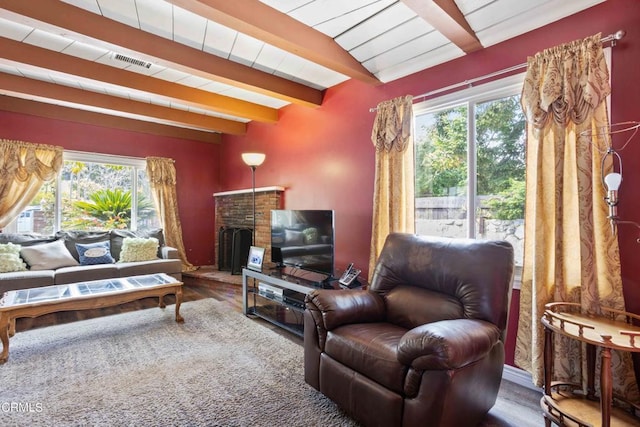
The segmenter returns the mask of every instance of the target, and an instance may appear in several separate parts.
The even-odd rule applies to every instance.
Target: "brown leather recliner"
[[[508,242],[424,237],[396,233],[388,236],[374,271],[370,287],[365,290],[315,290],[307,295],[304,326],[305,381],[341,406],[343,410],[365,426],[450,426],[455,427],[476,426],[495,403],[501,380],[504,361],[504,343],[514,266],[512,246]]]

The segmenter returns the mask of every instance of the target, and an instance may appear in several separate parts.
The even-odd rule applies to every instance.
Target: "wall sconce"
[[[612,231],[615,235],[618,224],[626,224],[633,225],[640,230],[640,224],[633,221],[620,220],[617,211],[617,206],[619,201],[619,197],[618,193],[623,179],[622,159],[618,152],[623,150],[634,137],[640,127],[640,122],[625,122],[607,127],[607,132],[609,137],[615,134],[633,131],[631,135],[617,152],[611,144],[602,159],[601,167],[601,171],[603,178],[603,183],[607,193],[604,199],[609,209],[609,213],[608,217],[610,221]],[[612,171],[605,175],[607,160],[610,156],[612,163]],[[636,240],[640,244],[640,237]]]
[[[253,207],[253,212],[252,245],[255,245],[256,216],[255,181],[255,171],[257,167],[261,165],[264,161],[267,156],[263,153],[258,153],[253,152],[249,153],[243,153],[241,154],[243,162],[251,168],[252,172],[252,185]]]

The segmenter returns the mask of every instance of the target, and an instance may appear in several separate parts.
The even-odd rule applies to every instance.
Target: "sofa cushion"
[[[140,238],[128,237],[123,239],[122,250],[120,256],[120,262],[150,261],[158,258],[158,245],[159,247],[158,239],[154,238]]]
[[[20,257],[20,252],[21,246],[9,242],[5,244],[0,244],[0,272],[7,272],[22,271],[27,270],[26,265]]]
[[[120,255],[124,238],[131,237],[149,238],[150,237],[156,238],[159,242],[158,257],[162,257],[160,250],[165,244],[163,233],[163,229],[157,228],[155,229],[141,230],[135,231],[123,229],[117,229],[111,230],[110,235],[111,253],[115,260],[120,260]]]
[[[95,265],[91,265],[67,267],[60,268],[55,271],[55,284],[65,284],[115,278],[119,277],[118,271],[115,264],[97,264]]]
[[[40,270],[34,271],[26,270],[28,271],[10,272],[0,274],[0,298],[5,291],[16,290],[33,288],[52,285],[54,284],[54,270]]]
[[[110,242],[107,241],[85,244],[76,243],[76,248],[78,252],[81,265],[110,264],[115,262],[115,261],[110,252]]]
[[[100,242],[109,241],[109,231],[96,231],[74,230],[61,230],[56,233],[56,237],[59,239],[64,239],[65,244],[70,253],[76,260],[80,261],[80,257],[75,244],[86,244]]]
[[[30,267],[31,270],[45,270],[56,269],[62,267],[78,265],[78,261],[73,257],[65,245],[64,240],[57,240],[53,242],[21,248],[20,253],[22,257]]]

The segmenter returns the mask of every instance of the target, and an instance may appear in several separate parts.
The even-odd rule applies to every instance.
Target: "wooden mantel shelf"
[[[248,189],[243,189],[228,191],[221,192],[217,192],[213,194],[214,197],[225,196],[239,194],[252,193],[254,189],[250,188]],[[263,192],[280,191],[284,191],[286,187],[278,186],[270,186],[268,187],[259,187],[255,188],[255,193]]]

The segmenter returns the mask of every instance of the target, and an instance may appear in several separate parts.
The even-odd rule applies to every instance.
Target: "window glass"
[[[9,232],[51,234],[60,229],[89,230],[101,230],[117,228],[139,229],[159,227],[159,222],[146,173],[144,160],[75,152],[65,152],[65,159],[57,180],[46,183],[26,209],[10,224],[2,231]]]
[[[448,237],[462,237],[509,241],[514,246],[517,273],[521,269],[524,239],[525,155],[525,121],[520,104],[521,77],[517,76],[415,105],[415,138],[416,234]]]
[[[467,107],[465,105],[416,116],[417,134],[415,139],[416,159],[416,214],[415,212],[417,234],[434,235],[446,237],[467,237],[466,215],[468,191],[467,138]]]

